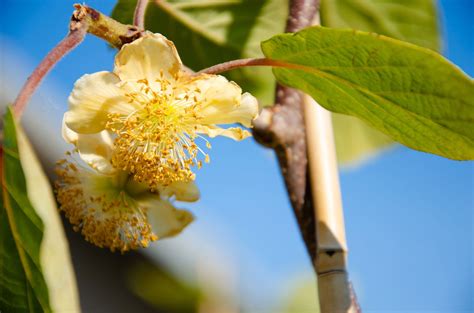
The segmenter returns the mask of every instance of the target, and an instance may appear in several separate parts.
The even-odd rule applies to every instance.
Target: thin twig
[[[136,6],[134,13],[133,24],[134,25],[138,27],[140,29],[145,29],[145,16],[146,10],[149,0],[138,0]]]
[[[51,69],[69,52],[81,43],[85,36],[87,31],[87,24],[82,24],[82,26],[70,31],[66,37],[57,44],[47,55],[36,68],[25,83],[13,104],[14,112],[17,118],[21,116],[34,92]]]

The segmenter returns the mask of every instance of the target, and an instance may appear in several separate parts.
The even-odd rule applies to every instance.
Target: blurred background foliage
[[[185,281],[172,274],[171,272],[167,271],[165,266],[156,262],[154,263],[147,259],[135,261],[128,270],[126,274],[127,282],[130,289],[139,297],[158,309],[171,313],[198,313],[200,305],[204,301],[205,297],[199,286]]]

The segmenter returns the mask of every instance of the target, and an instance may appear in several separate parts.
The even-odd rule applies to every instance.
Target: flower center
[[[195,143],[196,138],[203,138],[196,134],[197,125],[199,121],[200,93],[199,89],[191,90],[183,88],[164,79],[159,79],[152,85],[146,80],[125,83],[122,87],[133,90],[125,95],[138,109],[126,116],[119,114],[109,114],[109,119],[106,128],[116,134],[114,155],[112,157],[112,164],[116,167],[132,173],[135,180],[145,182],[154,188],[158,185],[167,185],[176,181],[188,181],[193,180],[195,176],[191,169],[194,165],[201,166],[201,161],[196,160],[199,152],[207,156]]]
[[[85,236],[86,240],[100,247],[108,247],[113,251],[117,250],[124,251],[148,246],[149,242],[157,240],[157,236],[153,233],[147,215],[147,208],[139,206],[134,199],[129,196],[126,189],[127,173],[121,173],[113,176],[103,175],[89,169],[81,167],[76,163],[63,160],[58,162],[56,172],[59,178],[55,184],[57,196],[61,210],[65,212],[66,216],[74,226],[74,231],[80,231]]]

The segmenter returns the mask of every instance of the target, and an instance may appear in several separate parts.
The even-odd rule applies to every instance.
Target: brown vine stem
[[[254,123],[254,137],[263,144],[272,147],[277,154],[292,205],[304,240],[318,278],[318,287],[320,303],[322,313],[347,313],[360,312],[355,295],[348,280],[346,265],[346,245],[342,212],[342,207],[330,114],[316,103],[312,98],[294,89],[278,86],[276,94],[276,104],[272,108],[266,109]],[[313,25],[319,4],[319,0],[291,0],[286,32],[295,32]]]
[[[146,10],[149,0],[138,0],[136,6],[134,13],[133,24],[140,29],[145,29],[145,16]]]
[[[254,121],[253,137],[263,145],[273,148],[277,156],[292,207],[313,266],[316,266],[317,249],[316,238],[316,226],[311,189],[309,182],[308,160],[307,155],[305,125],[303,116],[302,95],[298,90],[279,85],[276,87],[275,105],[262,111],[259,118]],[[317,10],[317,6],[313,0],[291,0],[290,5],[290,13],[287,21],[286,32],[295,32],[311,25]]]
[[[86,30],[87,26],[85,25],[70,31],[66,37],[57,44],[47,55],[36,68],[24,84],[13,104],[14,113],[17,118],[20,118],[34,92],[38,87],[44,78],[49,72],[66,54],[72,50],[82,42],[86,34]]]

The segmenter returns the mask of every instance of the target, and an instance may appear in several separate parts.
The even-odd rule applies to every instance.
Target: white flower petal
[[[61,130],[63,139],[68,143],[76,145],[78,138],[78,133],[77,133],[69,128],[66,124],[65,119],[66,121],[65,115],[67,114],[65,114],[62,121],[62,128]]]
[[[201,94],[202,108],[199,113],[203,117],[202,124],[226,124],[239,123],[247,127],[251,127],[251,121],[258,116],[259,109],[258,102],[256,98],[247,93],[241,94],[242,90],[238,85],[233,82],[229,82],[225,77],[217,75],[201,75],[189,84],[188,88],[197,87]]]
[[[230,138],[238,141],[242,140],[251,136],[250,132],[239,127],[233,127],[225,129],[217,126],[215,125],[207,125],[203,126],[197,126],[197,132],[205,134],[210,137],[213,138],[217,136],[222,136]]]
[[[92,134],[79,134],[68,128],[65,123],[65,119],[63,119],[62,130],[63,137],[67,142],[75,145],[78,150],[80,158],[90,166],[99,172],[105,174],[111,174],[115,172],[115,170],[110,162],[113,146],[113,141],[110,135],[107,131],[101,131],[100,133]]]
[[[83,76],[75,83],[74,88],[69,98],[69,110],[65,115],[65,122],[70,129],[79,133],[95,133],[104,129],[106,124],[109,113],[128,114],[136,108],[133,105],[127,102],[128,100],[117,85],[121,81],[115,74],[107,72],[98,72],[93,74]]]
[[[159,188],[159,192],[161,196],[168,197],[175,196],[176,200],[181,201],[190,202],[194,202],[200,199],[200,193],[198,187],[193,181],[189,182],[185,182],[177,181],[165,187]]]
[[[89,135],[85,134],[79,134],[78,138],[77,145],[81,159],[85,161],[86,163],[99,172],[106,174],[111,174],[115,172],[115,170],[110,161],[112,154],[113,141],[107,131],[102,131],[101,133]]]
[[[179,72],[181,68],[181,61],[173,43],[160,34],[149,34],[144,37],[138,39],[129,44],[124,45],[116,56],[114,72],[124,81],[131,80],[141,80],[146,79],[150,84],[156,81],[162,75],[166,78],[174,78]]]
[[[175,208],[171,203],[165,200],[156,200],[146,202],[146,206],[148,207],[148,219],[152,227],[154,234],[158,236],[158,239],[173,236],[178,234],[195,219],[193,215],[190,211]]]
[[[174,182],[167,186],[158,185],[152,188],[156,190],[156,193],[150,191],[150,186],[145,183],[136,181],[132,179],[127,181],[126,188],[128,193],[134,197],[137,201],[146,202],[170,198],[174,196],[177,201],[192,202],[198,201],[200,197],[200,193],[198,188],[196,184],[192,181],[188,182],[184,182],[180,181]]]

